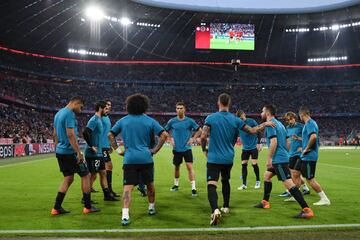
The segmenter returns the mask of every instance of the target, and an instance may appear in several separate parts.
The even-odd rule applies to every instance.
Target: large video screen
[[[196,27],[196,32],[195,49],[213,49],[236,50],[255,50],[255,26],[252,24],[221,23],[209,23],[211,24],[202,23],[201,25]]]

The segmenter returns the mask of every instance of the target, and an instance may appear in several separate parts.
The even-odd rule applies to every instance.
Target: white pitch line
[[[49,160],[49,158],[45,158],[43,159],[35,160],[31,160],[24,162],[13,163],[7,164],[0,166],[0,168],[4,168],[9,167],[20,165],[24,165],[28,164],[35,163],[42,161]]]
[[[337,228],[360,228],[360,222],[355,224],[336,224],[314,225],[276,226],[270,226],[248,227],[241,227],[219,228],[216,227],[212,228],[168,228],[138,229],[74,229],[52,230],[0,230],[0,234],[17,234],[50,233],[144,233],[142,232],[151,233],[156,233],[179,232],[219,232],[242,231],[248,231],[271,230],[278,230],[305,229],[303,230],[312,229]]]
[[[320,165],[324,165],[334,167],[348,169],[356,170],[360,170],[360,168],[346,166],[340,165],[331,164],[323,163],[319,163]]]

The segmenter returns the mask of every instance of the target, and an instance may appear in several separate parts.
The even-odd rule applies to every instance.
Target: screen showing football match
[[[255,50],[255,26],[252,24],[223,23],[212,23],[208,24],[202,23],[201,25],[196,27],[196,34],[195,49],[212,49],[235,50]]]

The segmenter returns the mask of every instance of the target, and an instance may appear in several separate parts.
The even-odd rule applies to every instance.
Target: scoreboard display
[[[202,23],[196,27],[195,42],[195,49],[212,49],[235,50],[255,50],[255,26],[252,24],[223,23],[222,23]]]

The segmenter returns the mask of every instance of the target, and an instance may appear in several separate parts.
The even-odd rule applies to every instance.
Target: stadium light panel
[[[335,31],[338,30],[339,30],[340,26],[339,28],[339,25],[335,24],[336,25],[332,25],[331,28],[331,29]]]
[[[100,7],[96,6],[88,6],[90,7],[86,8],[85,13],[86,17],[93,21],[99,21],[103,19],[104,17],[104,13],[102,9]]]
[[[127,26],[131,24],[131,20],[130,19],[126,17],[122,17],[120,20],[121,25]]]

